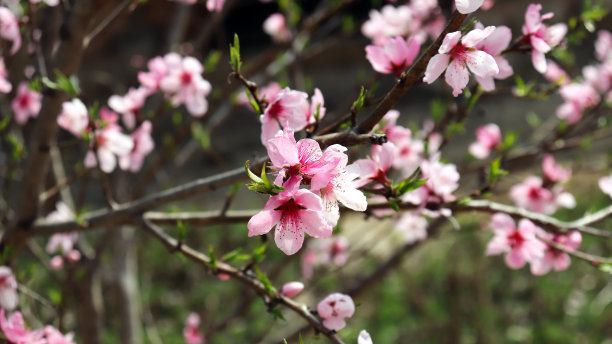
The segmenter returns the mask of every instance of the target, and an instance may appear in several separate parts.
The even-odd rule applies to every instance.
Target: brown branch
[[[335,331],[325,328],[319,318],[312,314],[306,305],[302,304],[278,294],[273,294],[268,291],[262,282],[257,279],[257,277],[250,273],[233,267],[227,264],[219,264],[214,268],[209,257],[181,243],[163,232],[160,228],[143,218],[142,225],[145,230],[156,238],[172,252],[180,252],[187,258],[199,264],[207,270],[215,274],[223,273],[232,277],[261,296],[266,304],[277,304],[289,309],[304,319],[316,330],[324,334],[333,343],[340,344],[344,343],[336,333]]]

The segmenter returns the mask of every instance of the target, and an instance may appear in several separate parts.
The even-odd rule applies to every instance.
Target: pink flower
[[[15,16],[8,8],[4,7],[0,7],[0,37],[9,41],[12,41],[12,47],[10,52],[12,56],[18,51],[21,46],[21,42],[22,42],[19,29],[19,22]]]
[[[132,138],[120,132],[119,128],[112,126],[95,130],[94,135],[96,142],[97,158],[93,150],[89,150],[85,158],[85,167],[91,168],[97,165],[99,159],[101,170],[106,173],[110,173],[115,169],[117,162],[117,157],[119,157],[130,153],[134,146],[134,142]]]
[[[568,269],[571,262],[569,255],[546,244],[546,252],[542,257],[531,262],[531,272],[535,275],[546,275],[550,270],[561,271]],[[569,251],[575,251],[580,245],[582,241],[582,235],[577,231],[573,231],[566,235],[557,235],[540,230],[538,234],[542,239],[559,244]]]
[[[485,52],[474,48],[491,34],[496,28],[491,26],[484,29],[475,29],[466,34],[463,39],[460,31],[448,33],[439,49],[439,54],[435,55],[429,62],[425,74],[423,81],[432,84],[446,69],[445,78],[446,82],[453,88],[453,94],[455,97],[462,93],[462,89],[467,86],[469,79],[469,70],[476,76],[483,78],[492,77],[498,74],[500,70],[494,58]]]
[[[612,83],[612,64],[604,64],[606,63],[594,66],[591,65],[583,67],[582,72],[585,82],[592,87],[599,93],[605,93],[611,89]]]
[[[495,0],[484,0],[482,5],[481,8],[481,9],[486,11],[487,10],[491,9],[495,4]]]
[[[340,216],[338,201],[346,207],[357,211],[365,211],[367,207],[367,200],[364,194],[356,188],[354,180],[360,176],[359,167],[355,164],[347,166],[348,157],[344,152],[346,148],[339,145],[333,145],[328,147],[322,157],[321,161],[328,161],[329,166],[336,166],[331,173],[332,176],[326,186],[323,187],[318,190],[322,199],[325,219],[330,226],[335,227],[338,221]],[[311,186],[312,191],[317,190]]]
[[[407,36],[411,31],[411,27],[413,27],[413,11],[407,6],[401,6],[395,7],[391,5],[385,5],[380,12],[372,9],[369,14],[370,19],[362,25],[361,30],[364,35],[373,40],[374,45],[384,45],[390,37],[403,36]]]
[[[371,159],[361,159],[356,161],[355,164],[359,167],[360,173],[360,178],[354,183],[357,188],[373,182],[377,182],[383,185],[386,185],[390,183],[386,175],[387,172],[393,165],[397,149],[393,143],[388,142],[384,144],[372,146],[372,155]]]
[[[277,82],[272,81],[266,86],[259,88],[257,92],[259,98],[268,102],[275,99],[276,97],[282,90],[280,86]],[[246,106],[250,109],[252,109],[249,99],[246,93],[248,91],[244,91],[239,93],[236,99],[237,104],[244,106]]]
[[[201,344],[205,343],[204,335],[200,332],[199,328],[201,320],[199,315],[195,313],[190,313],[187,318],[185,327],[183,331],[183,334],[186,344]]]
[[[50,268],[55,271],[61,270],[64,266],[64,260],[61,255],[60,257],[59,255],[57,256],[52,257],[49,263],[50,264]]]
[[[588,108],[595,106],[600,101],[600,97],[596,90],[591,85],[584,83],[571,83],[573,84],[563,85],[559,90],[559,92],[566,102],[556,109],[556,114],[558,118],[568,121],[569,124],[573,124],[577,122],[581,119],[583,111]]]
[[[44,332],[40,330],[34,331],[30,331],[26,329],[22,314],[18,311],[13,313],[7,318],[5,316],[5,310],[3,307],[0,311],[0,326],[7,340],[12,343],[21,344],[47,344],[47,340],[43,339]]]
[[[38,116],[41,108],[42,95],[38,92],[29,89],[28,83],[22,82],[18,88],[16,98],[10,103],[15,116],[15,120],[18,124],[23,125],[28,121],[28,117],[34,118]]]
[[[401,233],[403,237],[406,244],[411,244],[426,239],[427,235],[427,228],[428,224],[426,219],[413,213],[408,212],[403,214],[397,222],[394,227],[397,232]]]
[[[339,293],[333,293],[328,296],[318,304],[317,309],[318,314],[323,320],[323,324],[327,329],[338,331],[346,326],[345,318],[349,318],[353,316],[355,310],[355,306],[351,297],[347,295]]]
[[[206,97],[211,91],[211,84],[201,76],[204,70],[202,65],[197,59],[188,56],[181,59],[180,56],[169,54],[172,55],[165,58],[168,68],[168,74],[163,77],[160,82],[160,89],[171,99],[172,103],[176,106],[184,104],[191,115],[196,117],[200,117],[204,115],[208,109],[208,104]]]
[[[263,31],[270,35],[275,42],[285,42],[290,40],[292,35],[287,26],[285,17],[280,13],[274,13],[265,20],[263,24]]]
[[[598,184],[600,188],[603,192],[611,197],[612,197],[612,175],[609,176],[601,177],[598,182]]]
[[[132,150],[127,154],[119,156],[119,164],[121,169],[125,170],[129,170],[132,172],[138,172],[142,167],[145,157],[153,151],[155,145],[151,135],[152,131],[152,126],[151,122],[147,120],[142,123],[140,127],[133,132],[130,136],[134,143]]]
[[[5,65],[4,60],[1,56],[0,59],[0,93],[8,93],[12,90],[12,86],[9,80],[8,79],[8,73]]]
[[[544,188],[542,179],[535,176],[528,176],[523,183],[512,186],[510,190],[510,196],[516,205],[527,210],[548,215],[554,213],[560,206],[572,209],[575,205],[575,201],[572,195],[564,191],[562,187],[558,185],[551,190]]]
[[[288,298],[292,298],[294,297],[301,292],[304,288],[304,284],[300,282],[294,281],[293,282],[289,282],[283,285],[283,286],[280,293],[284,296]]]
[[[82,137],[89,124],[89,119],[88,110],[81,100],[76,98],[71,101],[62,103],[62,111],[57,119],[58,125],[64,129],[69,131],[77,137]]]
[[[505,254],[505,261],[507,266],[512,269],[519,269],[524,266],[526,262],[532,262],[543,257],[546,245],[536,238],[536,233],[537,227],[530,221],[526,219],[521,219],[517,229],[514,221],[509,215],[501,213],[497,213],[492,216],[490,225],[495,235],[488,244],[486,250],[486,256]]]
[[[501,129],[495,124],[491,123],[478,128],[476,133],[477,141],[473,143],[469,146],[469,152],[475,157],[479,159],[484,159],[489,156],[492,150],[500,145],[502,137]]]
[[[549,181],[554,182],[564,183],[568,181],[571,177],[572,173],[571,169],[567,169],[556,163],[552,155],[548,154],[544,156],[542,164],[542,168],[545,176]]]
[[[308,250],[304,252],[301,258],[301,273],[304,278],[309,279],[313,276],[314,271],[314,267],[315,267],[318,261],[317,255],[314,250]]]
[[[12,310],[18,305],[17,283],[12,271],[9,267],[5,266],[0,266],[0,307],[3,309]]]
[[[138,79],[142,86],[149,91],[149,95],[159,90],[161,81],[168,73],[168,68],[165,57],[158,56],[148,61],[148,72],[142,72],[142,71],[138,73]]]
[[[596,56],[599,61],[604,62],[612,60],[612,33],[601,29],[598,33],[597,39],[595,43],[595,48]]]
[[[130,88],[127,94],[123,96],[114,95],[109,98],[108,103],[111,109],[121,114],[122,114],[124,123],[128,129],[133,129],[136,125],[136,118],[144,105],[148,94],[148,90],[144,88],[137,88],[139,89]]]
[[[308,123],[305,114],[305,109],[309,109],[308,96],[306,93],[285,88],[280,92],[264,110],[264,114],[259,117],[262,124],[261,140],[264,145],[277,134],[280,129],[281,124],[285,128],[289,128],[295,131],[302,130]]]
[[[389,40],[383,47],[374,45],[370,45],[365,48],[366,52],[366,56],[375,71],[385,74],[395,74],[398,78],[406,68],[411,65],[420,50],[420,46],[416,39],[412,38],[407,43],[404,38],[397,36]]]
[[[455,0],[455,5],[458,11],[463,14],[468,14],[474,12],[483,5],[484,0]]]
[[[215,11],[219,12],[222,10],[226,0],[207,0],[206,5],[207,9],[211,12]]]
[[[459,186],[458,182],[460,177],[454,164],[445,164],[439,161],[439,157],[433,157],[429,160],[424,161],[421,165],[422,176],[427,179],[427,183],[425,185],[429,190],[431,194],[438,197],[445,202],[454,201],[455,198],[452,194]]]
[[[503,26],[498,26],[490,35],[479,43],[475,48],[478,50],[482,50],[493,57],[499,69],[498,73],[492,76],[484,77],[476,76],[477,81],[485,91],[491,91],[495,89],[494,79],[503,80],[514,74],[513,69],[507,60],[501,56],[502,52],[509,46],[512,36],[510,28]],[[477,23],[476,28],[480,29],[484,28],[482,24]]]
[[[530,4],[525,14],[525,23],[522,28],[522,32],[532,47],[532,62],[536,70],[541,73],[545,73],[547,69],[545,54],[549,52],[554,47],[559,44],[567,32],[567,24],[561,23],[549,27],[542,23],[543,21],[551,18],[555,15],[552,13],[540,14],[543,5],[537,4]]]
[[[45,326],[43,332],[45,336],[47,344],[76,344],[73,340],[74,335],[71,333],[64,335],[58,330],[52,326]]]
[[[284,179],[299,175],[303,182],[309,183],[312,191],[317,191],[327,186],[330,181],[337,173],[338,166],[346,156],[342,151],[343,146],[333,146],[329,148],[323,153],[320,148],[318,143],[311,139],[302,139],[296,143],[293,133],[291,129],[286,128],[283,132],[279,132],[275,138],[269,140],[266,145],[267,151],[273,166],[279,171],[275,182],[280,185]]]
[[[568,76],[566,72],[557,64],[553,61],[547,59],[547,67],[546,72],[542,74],[548,81],[555,83],[559,83],[562,85],[568,84],[570,81]]]
[[[358,340],[358,344],[373,344],[373,342],[370,335],[366,330],[362,330],[359,334]]]
[[[310,107],[306,108],[305,111],[306,119],[308,124],[314,124],[317,120],[315,117],[318,111],[318,120],[321,120],[325,116],[326,110],[324,106],[324,99],[321,91],[317,88],[315,88],[313,96],[311,98]]]
[[[332,233],[332,227],[327,224],[322,214],[322,203],[320,197],[308,190],[298,188],[302,179],[298,176],[293,176],[283,186],[286,190],[270,198],[262,211],[252,217],[248,222],[249,236],[262,235],[267,233],[276,225],[275,240],[276,244],[285,254],[290,255],[294,254],[302,247],[304,239],[304,232],[315,238],[328,238]]]
[[[376,132],[380,132],[385,134],[389,141],[397,145],[398,142],[405,137],[410,137],[412,134],[410,130],[399,125],[397,125],[397,121],[400,115],[400,112],[396,110],[389,110],[384,116],[377,129]]]

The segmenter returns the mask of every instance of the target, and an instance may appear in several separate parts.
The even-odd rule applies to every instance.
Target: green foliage
[[[396,195],[400,196],[406,193],[417,189],[421,187],[427,183],[427,179],[418,179],[421,173],[420,168],[417,168],[409,177],[403,180],[399,183],[393,186],[393,190]]]
[[[437,98],[431,102],[430,107],[430,112],[433,120],[436,121],[440,120],[446,112],[448,108],[448,105],[444,100]]]
[[[79,96],[80,92],[80,87],[78,81],[74,75],[68,77],[64,75],[61,71],[55,69],[55,82],[47,77],[42,77],[41,81],[45,86],[51,89],[65,92],[66,93],[75,98]]]
[[[221,261],[228,263],[246,261],[251,260],[252,256],[248,254],[242,253],[242,248],[238,248],[231,251],[224,255],[221,259]]]
[[[252,172],[249,168],[250,161],[245,162],[245,170],[250,179],[254,182],[246,185],[248,189],[256,192],[264,194],[275,195],[285,190],[284,188],[271,183],[268,179],[266,173],[266,168],[265,163],[262,168],[261,177],[259,177]]]
[[[214,70],[221,58],[223,54],[220,50],[215,50],[210,53],[205,61],[204,66],[206,70]]]
[[[270,281],[266,275],[262,272],[258,266],[254,266],[256,267],[254,268],[257,278],[263,285],[266,291],[269,295],[273,296],[277,295],[277,290],[275,289]]]
[[[362,86],[360,90],[360,93],[357,99],[353,104],[351,108],[351,111],[357,113],[363,109],[364,105],[368,91]]]
[[[516,132],[512,131],[508,131],[504,136],[501,149],[502,149],[502,151],[506,152],[512,149],[514,146],[516,142],[518,136]]]
[[[601,0],[595,2],[592,0],[586,0],[584,3],[584,7],[581,16],[582,21],[584,25],[585,29],[591,33],[595,32],[596,28],[595,23],[602,20],[609,12],[605,7],[605,1]]]
[[[501,160],[502,160],[501,156],[490,163],[488,180],[489,184],[494,184],[501,177],[507,174],[509,173],[501,168]]]
[[[262,111],[258,103],[253,97],[249,89],[245,87],[245,92],[251,105],[255,111],[258,115],[262,114]]]
[[[239,73],[241,68],[242,64],[240,53],[240,44],[239,39],[237,34],[234,34],[234,39],[233,44],[230,44],[230,65],[231,65],[234,72]]]
[[[203,150],[207,150],[209,149],[211,145],[210,134],[208,128],[204,127],[201,123],[197,122],[194,122],[191,127],[192,135],[199,143]]]

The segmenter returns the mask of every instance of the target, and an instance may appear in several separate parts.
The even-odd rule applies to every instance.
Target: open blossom
[[[542,178],[534,176],[528,176],[524,182],[513,186],[510,190],[510,196],[516,205],[527,210],[548,215],[554,213],[559,207],[572,208],[575,206],[575,198],[569,193],[564,191],[560,185],[556,185],[550,190],[544,187]]]
[[[109,126],[105,128],[95,130],[94,134],[94,138],[96,142],[97,158],[93,150],[88,151],[85,160],[85,166],[89,168],[96,166],[99,160],[101,170],[106,173],[111,173],[115,168],[117,164],[117,158],[130,153],[134,146],[134,142],[131,137],[121,133],[119,128],[115,126]]]
[[[87,108],[77,97],[71,101],[64,102],[62,105],[62,111],[57,119],[58,125],[64,129],[69,131],[77,137],[82,137],[89,124],[89,117]]]
[[[287,27],[286,20],[283,14],[279,13],[274,13],[267,18],[264,22],[263,27],[264,32],[271,36],[274,41],[279,42],[285,42],[291,40],[291,33]]]
[[[346,263],[349,257],[349,242],[343,235],[336,235],[332,237],[315,241],[311,241],[308,245],[306,252],[302,255],[301,264],[302,275],[306,278],[312,278],[314,268],[321,265],[328,266],[332,265],[337,267],[342,266]]]
[[[475,157],[479,159],[484,159],[489,156],[492,150],[499,146],[502,138],[502,134],[500,128],[496,124],[493,123],[478,127],[476,134],[478,140],[469,146],[469,152]]]
[[[206,5],[207,9],[212,12],[214,11],[219,12],[222,10],[226,0],[207,0]]]
[[[299,188],[302,178],[298,176],[293,176],[283,184],[285,191],[270,197],[263,210],[251,218],[248,223],[249,236],[262,235],[267,233],[276,225],[275,238],[276,245],[286,254],[290,255],[294,254],[302,247],[304,239],[304,232],[315,238],[328,238],[332,233],[333,229],[326,222],[322,214],[322,203],[320,197],[308,190]]]
[[[426,219],[413,213],[407,212],[401,216],[395,225],[394,228],[397,232],[401,233],[403,237],[406,244],[411,244],[426,239],[427,235],[427,228],[428,224]]]
[[[367,37],[372,39],[375,45],[384,45],[390,37],[402,36],[406,36],[410,33],[413,20],[413,11],[407,6],[401,6],[395,7],[391,5],[385,5],[380,12],[376,10],[371,10],[369,14],[370,19],[362,25],[361,32]]]
[[[282,184],[283,180],[294,176],[298,176],[302,178],[302,182],[309,183],[312,191],[317,191],[327,186],[331,179],[337,174],[336,170],[345,155],[342,151],[341,146],[333,146],[322,152],[318,143],[311,139],[302,139],[296,143],[292,129],[285,128],[284,132],[279,132],[277,136],[269,141],[266,145],[267,151],[274,168],[278,170],[278,175],[275,181],[278,185]]]
[[[147,120],[142,123],[140,127],[135,130],[130,136],[133,141],[133,149],[127,154],[119,156],[119,164],[121,169],[125,170],[129,170],[132,172],[138,172],[142,167],[146,156],[154,150],[154,142],[151,135],[152,131],[152,126],[151,122]]]
[[[372,146],[372,154],[371,159],[361,159],[356,161],[355,164],[359,167],[360,173],[360,178],[354,183],[358,188],[372,182],[377,182],[383,185],[386,185],[390,183],[386,175],[387,172],[393,165],[396,153],[396,146],[392,143],[388,142],[384,144]]]
[[[603,192],[611,197],[612,197],[612,175],[608,176],[606,176],[599,179],[598,184],[600,188]]]
[[[453,96],[458,96],[467,85],[469,81],[469,70],[476,76],[483,78],[493,77],[499,73],[499,68],[494,57],[483,51],[474,48],[491,34],[495,29],[495,27],[490,26],[483,29],[475,29],[463,36],[460,31],[448,33],[445,37],[439,49],[439,53],[430,60],[427,67],[423,81],[431,84],[446,70],[445,77],[446,83],[453,88]]]
[[[318,304],[317,309],[318,314],[323,320],[323,325],[328,329],[337,331],[345,327],[346,325],[345,319],[353,316],[355,309],[354,303],[351,297],[345,294],[337,293],[333,293],[328,296]]]
[[[0,59],[0,93],[8,93],[12,90],[12,86],[9,80],[8,79],[8,73],[5,65],[4,60],[1,56]]]
[[[308,96],[306,93],[285,88],[276,96],[264,110],[264,114],[259,117],[262,124],[261,142],[265,145],[272,138],[279,132],[281,124],[284,128],[289,128],[296,131],[301,130],[307,125],[307,121],[304,109],[309,108],[307,100]]]
[[[344,152],[346,148],[339,145],[333,145],[328,147],[322,156],[322,160],[328,162],[329,166],[335,166],[331,173],[332,176],[326,186],[323,187],[318,190],[322,199],[325,219],[330,226],[336,226],[340,216],[339,207],[338,203],[341,203],[348,208],[358,211],[365,211],[367,207],[367,200],[364,194],[356,188],[356,183],[353,181],[360,176],[359,165],[353,164],[347,167],[348,157]],[[312,186],[311,190],[316,191]]]
[[[612,63],[609,64],[604,63],[597,65],[590,65],[583,67],[582,72],[583,77],[585,82],[592,87],[598,92],[603,94],[607,92],[611,89],[612,85]]]
[[[159,90],[161,81],[168,73],[168,68],[166,60],[170,53],[164,57],[159,56],[155,57],[148,61],[148,71],[142,71],[138,73],[138,79],[142,86],[143,87],[148,90],[148,93],[151,94]]]
[[[44,335],[44,332],[40,330],[31,331],[26,328],[22,314],[18,311],[14,312],[9,316],[5,318],[5,308],[0,308],[0,327],[6,338],[10,343],[22,344],[45,344],[48,342],[43,339]]]
[[[294,281],[293,282],[289,282],[283,285],[283,286],[280,293],[284,296],[289,298],[293,298],[294,297],[301,292],[304,288],[304,284],[300,282]]]
[[[205,343],[204,335],[200,332],[199,328],[201,320],[199,315],[195,313],[191,313],[187,316],[185,327],[183,331],[183,334],[186,344],[201,344]]]
[[[602,62],[612,61],[612,34],[608,31],[604,30],[600,30],[598,33],[597,39],[595,43],[595,50],[597,59]]]
[[[10,310],[14,309],[18,305],[17,283],[12,271],[10,267],[4,266],[0,266],[0,308]]]
[[[506,265],[512,269],[519,269],[524,266],[526,262],[533,262],[544,256],[545,244],[536,238],[537,227],[530,221],[526,219],[520,219],[517,229],[514,221],[509,215],[501,213],[497,213],[492,216],[490,225],[495,235],[488,244],[486,250],[486,256],[505,254],[505,259]]]
[[[208,111],[208,103],[206,99],[212,88],[210,83],[202,77],[204,69],[201,63],[195,58],[189,56],[181,58],[175,54],[165,61],[168,63],[168,74],[163,77],[160,82],[160,88],[171,100],[175,106],[184,104],[191,115],[197,117],[203,116]],[[176,60],[177,56],[180,60]]]
[[[412,37],[408,42],[403,38],[399,36],[391,39],[383,46],[370,45],[365,48],[366,52],[366,56],[375,71],[385,74],[394,74],[399,77],[406,68],[411,65],[420,50],[420,46],[417,40]]]
[[[373,342],[370,335],[366,330],[362,330],[359,335],[358,338],[358,344],[373,344]]]
[[[556,24],[550,27],[544,24],[543,21],[551,18],[555,15],[551,12],[541,15],[540,12],[542,8],[542,4],[530,4],[527,9],[525,15],[525,22],[522,29],[525,38],[532,47],[532,62],[536,70],[541,73],[545,73],[547,69],[545,54],[549,52],[554,47],[558,45],[564,37],[568,29],[566,24],[562,23]]]
[[[22,39],[21,38],[19,28],[19,22],[13,13],[8,8],[0,6],[0,38],[13,42],[10,53],[13,55],[18,51],[21,46]]]
[[[50,254],[58,253],[62,254],[52,258],[51,265],[55,270],[61,269],[63,266],[64,260],[61,255],[62,255],[71,262],[75,262],[80,260],[81,256],[80,252],[74,248],[78,237],[78,232],[73,232],[69,233],[61,233],[55,234],[50,238],[45,250]],[[56,205],[56,209],[46,216],[46,221],[51,222],[62,222],[74,220],[75,216],[71,209],[64,202],[58,202]]]
[[[549,181],[563,183],[567,182],[571,177],[572,173],[571,169],[564,167],[556,163],[553,156],[549,154],[544,156],[542,163],[542,168],[545,176]]]
[[[590,85],[584,82],[582,83],[573,83],[562,86],[558,91],[566,102],[556,109],[556,114],[558,118],[566,120],[569,124],[573,124],[579,121],[582,117],[583,111],[588,108],[595,106],[600,101],[600,97],[596,90]]]
[[[501,54],[509,46],[512,36],[511,29],[505,26],[498,26],[490,35],[479,43],[475,48],[483,51],[490,55],[494,58],[499,70],[497,74],[491,76],[485,77],[476,76],[477,81],[485,91],[491,91],[495,89],[494,79],[503,80],[514,74],[513,69],[509,63]],[[485,28],[481,23],[477,23],[476,28],[481,29]]]
[[[115,95],[111,96],[108,101],[108,104],[111,109],[122,115],[123,121],[128,129],[133,129],[136,125],[136,119],[140,111],[143,106],[148,95],[148,90],[144,88],[137,88],[139,89],[130,88],[127,94],[123,96]]]
[[[42,95],[38,92],[29,89],[27,83],[23,82],[19,85],[15,99],[11,102],[11,106],[14,113],[15,120],[18,124],[22,125],[26,123],[29,117],[33,118],[37,117],[41,109]]]
[[[475,11],[483,5],[484,0],[455,0],[455,4],[458,11],[463,14],[467,14],[471,13]]]
[[[550,270],[561,271],[568,269],[571,263],[570,256],[566,253],[546,244],[546,250],[544,255],[538,259],[532,261],[530,266],[532,274],[537,275],[546,275]],[[577,231],[573,231],[566,235],[559,235],[550,233],[540,230],[538,236],[547,241],[555,243],[562,246],[565,249],[571,252],[577,250],[582,241],[582,235]]]

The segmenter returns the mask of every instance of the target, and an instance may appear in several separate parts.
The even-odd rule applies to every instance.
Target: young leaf
[[[502,176],[506,175],[508,172],[502,169],[501,168],[501,157],[498,158],[491,162],[490,166],[489,179],[488,177],[489,184],[493,184],[494,183]]]

